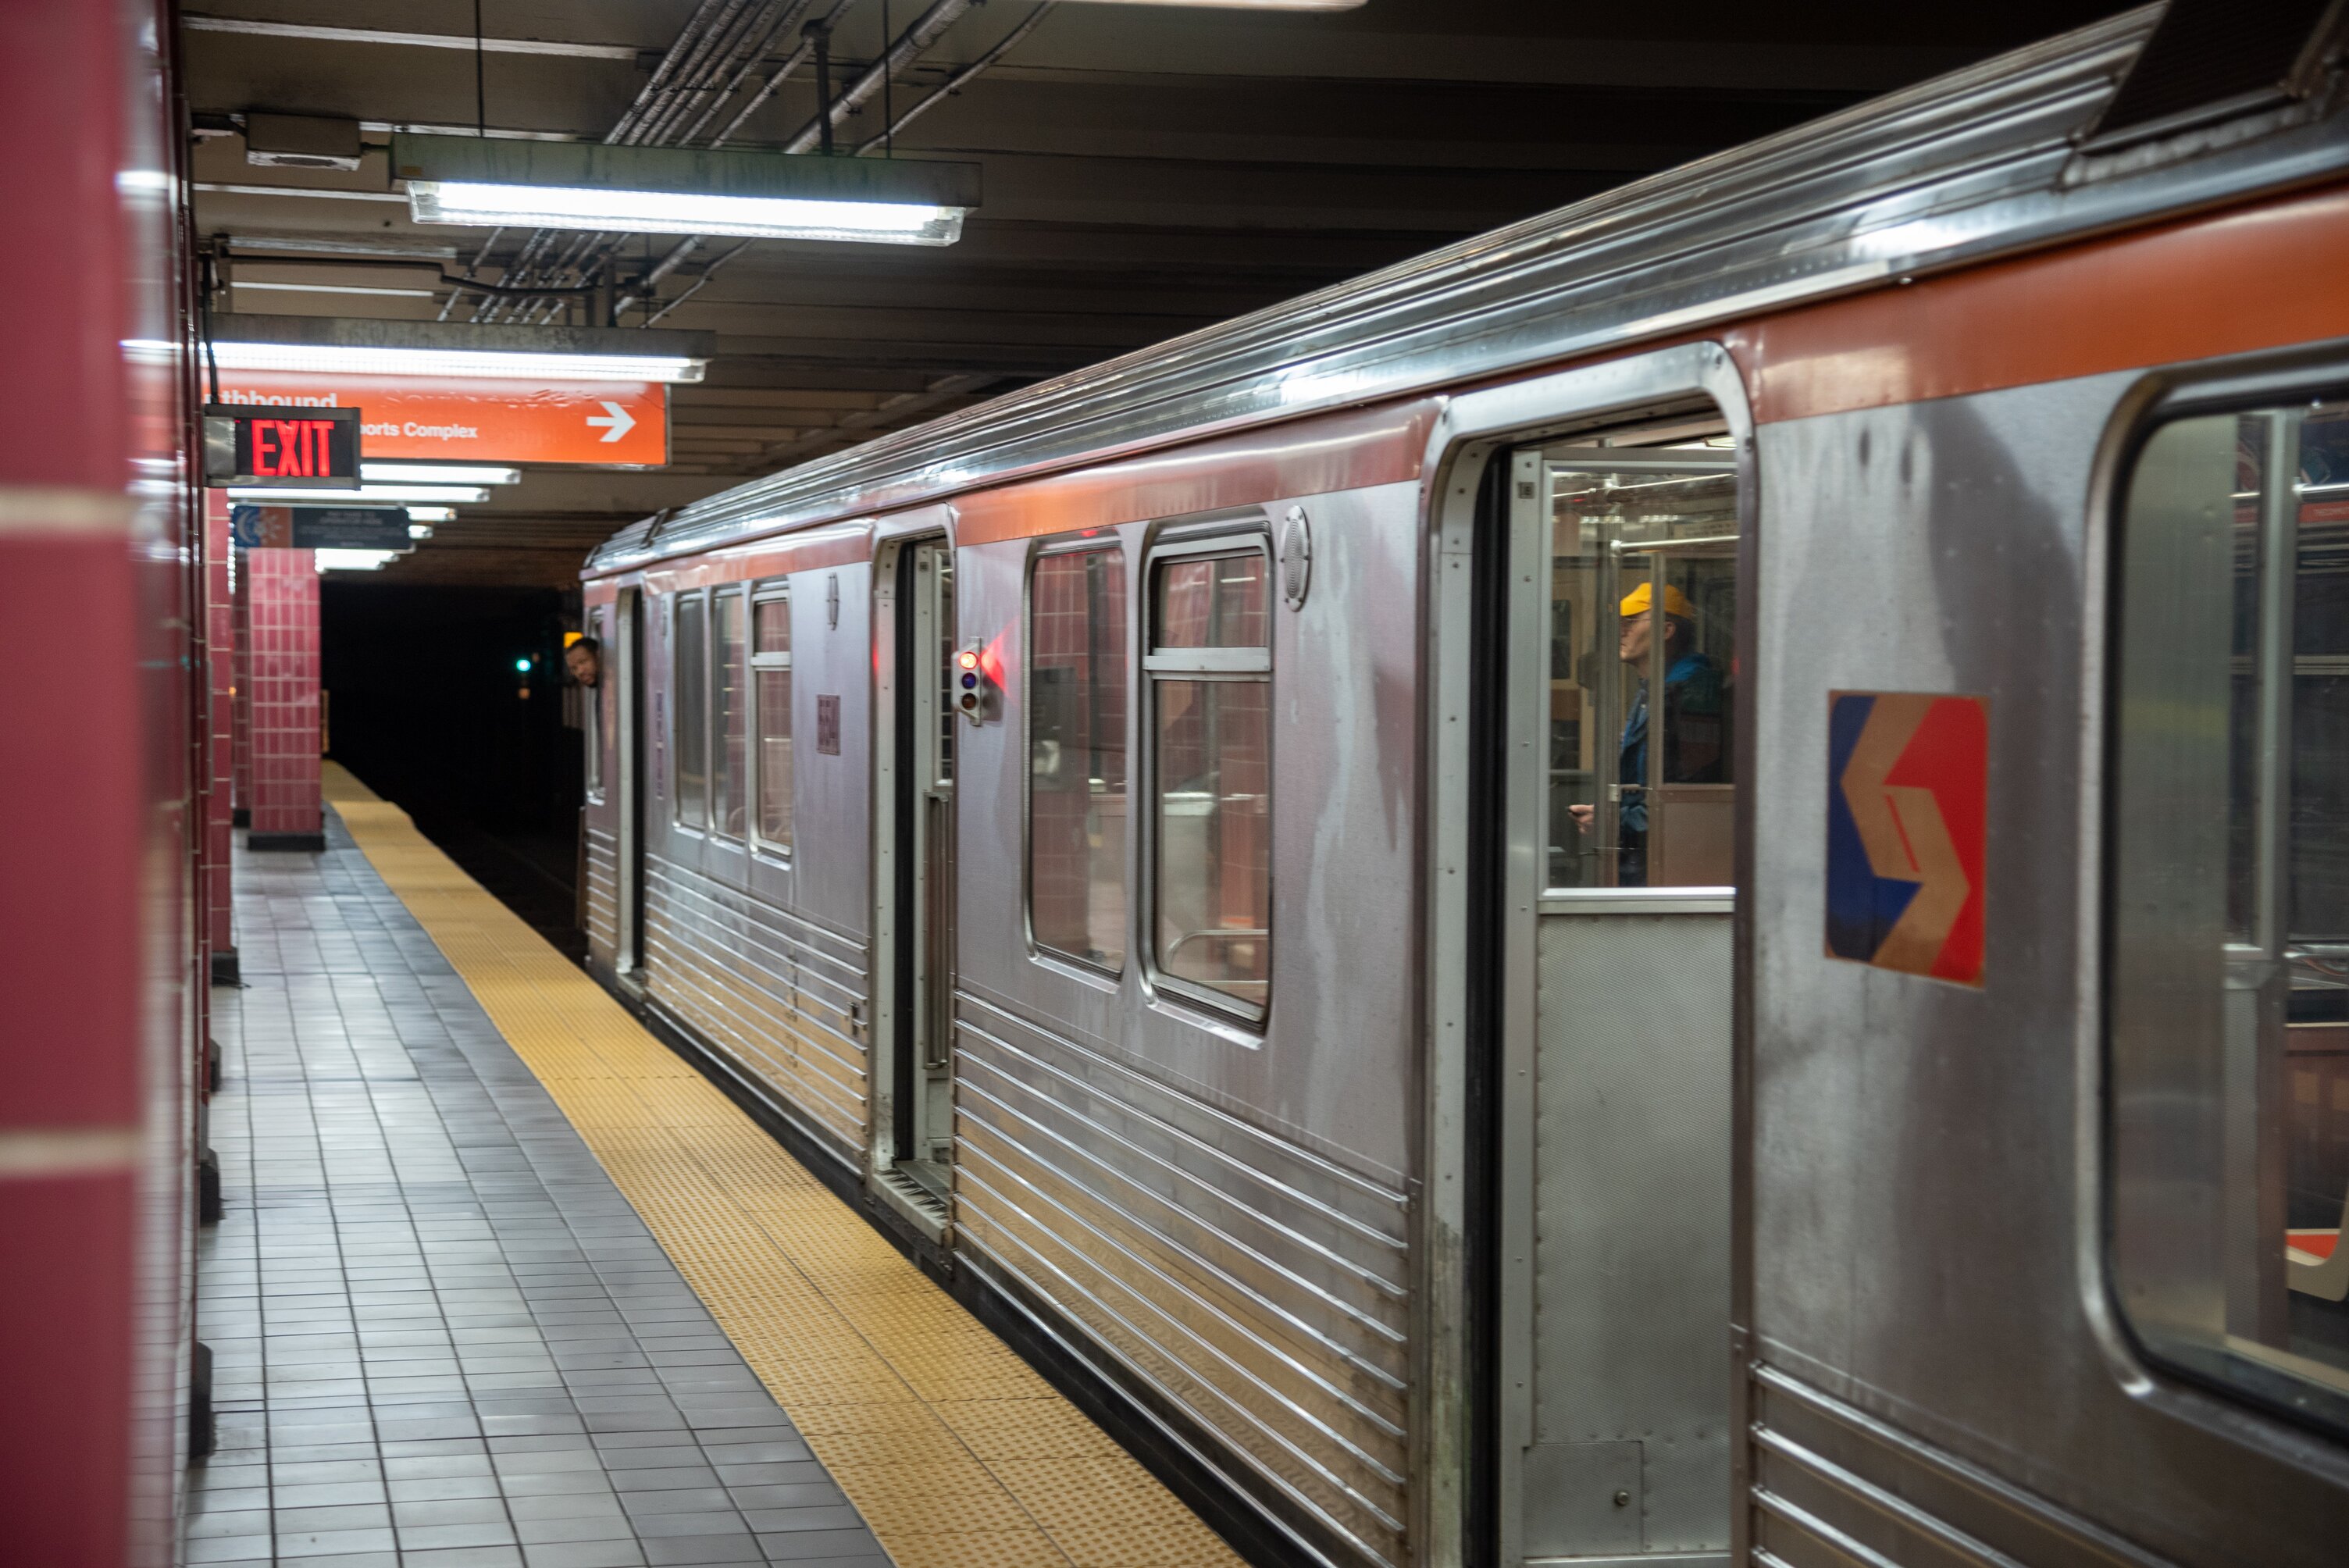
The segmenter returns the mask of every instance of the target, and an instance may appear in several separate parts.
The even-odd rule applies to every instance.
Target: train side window
[[[1261,541],[1224,536],[1162,549],[1152,557],[1150,634],[1144,660],[1152,727],[1152,920],[1154,964],[1160,982],[1255,1018],[1264,1016],[1270,982],[1270,741],[1271,738],[1270,560]]]
[[[747,595],[739,590],[715,595],[716,645],[714,704],[715,744],[712,753],[713,828],[719,835],[737,840],[744,838],[749,785],[749,685],[747,668]]]
[[[1028,729],[1028,871],[1030,929],[1037,946],[1114,972],[1123,969],[1126,939],[1125,850],[1127,812],[1126,574],[1122,549],[1112,544],[1044,554],[1036,560],[1030,584],[1025,713]]]
[[[707,717],[708,656],[705,598],[698,591],[681,593],[676,601],[672,643],[672,704],[677,792],[675,808],[678,824],[697,830],[708,827]]]
[[[756,729],[755,769],[758,807],[756,831],[759,847],[788,852],[792,841],[793,799],[790,602],[786,593],[763,594],[753,602],[751,665]]]
[[[2110,1170],[2109,1259],[2115,1295],[2149,1357],[2271,1405],[2349,1430],[2349,402],[2336,397],[2177,417],[2150,432],[2125,479],[2117,564],[2107,976]]]

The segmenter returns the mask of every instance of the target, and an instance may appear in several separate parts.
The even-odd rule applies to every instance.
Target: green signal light
[[[515,667],[518,673],[527,673],[532,669],[533,661],[528,657],[520,657],[515,660]]]

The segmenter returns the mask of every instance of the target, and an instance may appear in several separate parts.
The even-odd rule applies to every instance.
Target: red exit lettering
[[[257,477],[284,478],[319,478],[331,476],[330,421],[317,420],[257,419],[251,421],[254,474]]]

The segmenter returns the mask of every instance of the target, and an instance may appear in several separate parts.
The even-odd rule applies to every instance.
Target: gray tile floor
[[[313,1568],[580,1568],[776,1563],[805,1568],[885,1568],[883,1550],[530,1072],[331,815],[326,853],[238,853],[234,870],[243,988],[212,992],[226,1080],[212,1106],[212,1140],[222,1161],[227,1216],[202,1237],[199,1334],[214,1349],[219,1451],[193,1468],[184,1562],[202,1565],[295,1563]]]

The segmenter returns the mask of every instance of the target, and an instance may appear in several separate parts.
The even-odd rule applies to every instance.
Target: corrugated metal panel
[[[865,949],[689,869],[653,855],[647,863],[646,910],[648,989],[653,999],[749,1071],[774,1087],[783,1099],[852,1164],[861,1164],[871,1087],[863,1035],[867,965]]]
[[[591,950],[608,962],[617,948],[618,865],[616,840],[613,834],[591,823],[586,826],[586,906],[587,932]]]
[[[1255,1473],[1242,1483],[1279,1494],[1381,1563],[1403,1563],[1408,1462],[1408,1239],[1406,1198],[964,993],[957,996],[957,1216],[958,1241],[1060,1306],[1136,1376],[1210,1427]]]
[[[2067,181],[2076,138],[2095,119],[2158,14],[2150,6],[1299,299],[1039,385],[820,461],[750,482],[617,534],[593,557],[591,572],[616,571],[818,521],[946,496],[1093,458],[1502,373],[1939,267],[1982,259],[2337,170],[2349,161],[2340,115],[2130,177]]]

